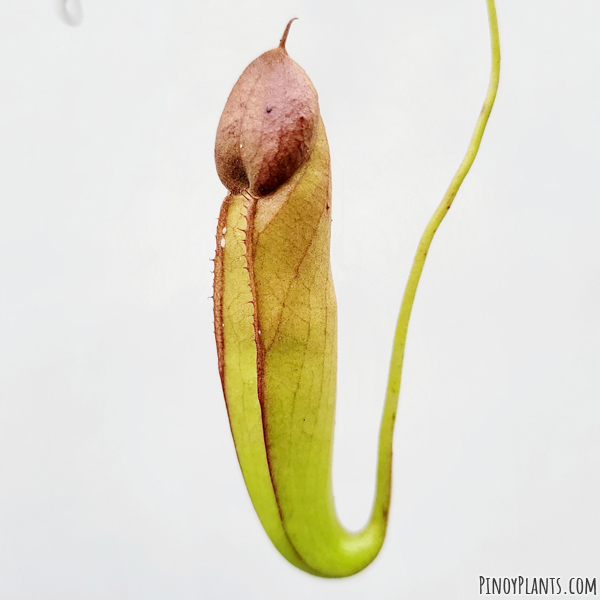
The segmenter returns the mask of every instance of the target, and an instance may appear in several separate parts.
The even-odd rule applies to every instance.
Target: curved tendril
[[[403,361],[408,327],[416,292],[430,246],[436,231],[450,208],[461,185],[472,165],[478,152],[488,119],[493,107],[498,87],[500,70],[500,47],[496,9],[494,0],[486,0],[487,4],[491,46],[491,68],[488,88],[484,102],[464,158],[451,181],[441,202],[428,223],[421,238],[415,255],[406,286],[397,322],[394,338],[383,416],[380,431],[376,507],[381,507],[386,513],[389,503],[389,495],[393,432],[400,390]]]

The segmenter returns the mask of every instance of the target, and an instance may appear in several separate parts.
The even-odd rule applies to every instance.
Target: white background
[[[500,89],[479,156],[431,248],[410,326],[395,445],[394,486],[388,537],[380,556],[365,572],[345,580],[320,580],[296,570],[277,554],[258,523],[239,472],[220,388],[212,332],[211,267],[216,219],[225,192],[216,175],[213,158],[214,133],[229,91],[248,62],[277,44],[288,18],[296,16],[287,48],[316,84],[332,151],[334,191],[333,265],[340,310],[339,391],[334,463],[336,502],[343,522],[357,529],[368,517],[374,484],[376,440],[394,325],[407,272],[420,234],[463,155],[486,91],[489,59],[488,26],[484,0],[357,1],[311,0],[82,0],[83,22],[74,28],[59,17],[54,1],[3,1],[0,8],[0,596],[3,600],[326,599],[459,599],[479,597],[479,577],[561,577],[563,588],[570,576],[600,577],[600,243],[599,142],[600,5],[597,0],[498,2],[503,59]]]

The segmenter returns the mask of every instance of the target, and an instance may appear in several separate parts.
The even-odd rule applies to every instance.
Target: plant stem
[[[386,516],[389,505],[389,493],[391,481],[391,470],[393,431],[398,404],[404,354],[409,322],[417,289],[431,243],[437,230],[448,211],[463,181],[470,169],[478,152],[483,134],[494,103],[499,82],[500,64],[500,48],[496,10],[494,0],[486,0],[487,4],[491,45],[491,67],[489,83],[485,99],[464,158],[454,176],[441,202],[428,223],[420,240],[413,262],[405,290],[395,331],[384,411],[380,432],[377,489],[374,518],[378,512],[378,507]]]

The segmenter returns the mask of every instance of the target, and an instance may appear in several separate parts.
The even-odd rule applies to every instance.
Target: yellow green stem
[[[384,410],[380,432],[377,489],[374,514],[381,512],[378,507],[386,509],[389,504],[390,489],[393,433],[400,389],[404,355],[409,322],[417,289],[431,243],[436,232],[451,206],[460,187],[471,167],[478,152],[487,122],[493,107],[498,87],[500,70],[500,47],[496,9],[494,0],[486,0],[487,4],[491,45],[491,67],[489,83],[485,99],[464,158],[449,185],[444,197],[428,223],[420,240],[413,262],[405,290],[395,331]]]

